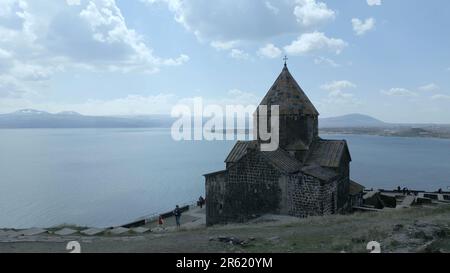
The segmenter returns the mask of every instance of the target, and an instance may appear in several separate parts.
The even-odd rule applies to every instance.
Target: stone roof
[[[318,165],[324,167],[328,167],[335,168],[339,167],[341,160],[342,156],[346,153],[351,161],[351,159],[347,144],[345,140],[326,140],[320,139],[313,142],[310,147],[310,153],[305,163],[307,165]]]
[[[247,149],[253,147],[257,146],[257,141],[237,141],[237,142],[230,152],[226,159],[225,158],[225,163],[233,163],[237,162],[247,153]]]
[[[324,167],[316,165],[312,165],[314,166],[307,166],[302,168],[301,171],[306,174],[317,178],[323,181],[330,181],[334,178],[335,178],[340,175],[335,171],[329,168]]]
[[[299,140],[295,142],[286,146],[286,150],[293,151],[291,150],[302,151],[307,150],[310,148],[301,140]]]
[[[358,183],[352,180],[350,180],[349,187],[349,194],[351,195],[355,195],[360,193],[364,191],[365,187]]]
[[[314,106],[304,92],[290,73],[286,65],[266,95],[261,102],[260,105],[267,105],[269,110],[271,105],[280,105],[280,114],[295,114],[314,115],[318,116],[319,114]]]
[[[285,173],[293,173],[298,172],[301,168],[301,163],[287,152],[283,150],[279,149],[275,151],[267,152],[260,152],[257,148],[257,141],[237,141],[237,142],[225,160],[226,163],[235,163],[239,161],[243,157],[247,154],[248,149],[255,149],[270,163],[276,168],[281,171]]]
[[[346,141],[344,140],[328,140],[318,139],[311,144],[309,153],[305,161],[304,165],[293,156],[286,151],[279,149],[273,152],[261,152],[273,165],[284,172],[290,173],[294,173],[304,169],[309,171],[311,175],[320,178],[324,175],[329,176],[334,175],[324,169],[311,170],[318,167],[333,168],[338,168],[344,154],[348,154],[348,156],[351,160]],[[226,163],[237,163],[243,156],[247,154],[248,149],[257,149],[257,141],[238,141],[236,143],[225,160]],[[325,172],[323,175],[317,174],[321,171]],[[308,168],[312,166],[315,168]]]
[[[287,152],[283,150],[279,149],[278,150],[269,152],[261,152],[262,155],[273,165],[279,170],[285,173],[290,174],[294,173],[299,172],[302,166],[301,163]]]

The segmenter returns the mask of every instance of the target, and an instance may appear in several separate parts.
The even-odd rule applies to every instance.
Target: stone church
[[[318,112],[291,74],[285,64],[281,73],[260,104],[265,105],[270,109],[271,105],[279,105],[279,147],[276,151],[264,152],[258,147],[262,142],[257,134],[254,141],[238,141],[225,160],[227,169],[205,175],[206,204],[206,225],[233,222],[242,222],[267,213],[289,215],[300,217],[341,213],[346,212],[351,206],[351,190],[356,188],[360,190],[360,186],[350,180],[349,174],[351,158],[347,144],[345,140],[326,140],[319,137],[318,130]]]

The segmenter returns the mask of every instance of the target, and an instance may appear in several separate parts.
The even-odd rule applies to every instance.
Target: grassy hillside
[[[377,213],[358,213],[350,215],[339,215],[324,217],[312,217],[304,219],[299,219],[291,217],[270,216],[244,224],[233,224],[207,228],[201,226],[174,231],[136,235],[131,234],[121,238],[105,236],[91,238],[79,238],[83,252],[230,252],[234,253],[245,252],[368,252],[366,248],[368,241],[378,241],[381,245],[382,252],[450,252],[450,205],[441,205],[431,207],[417,207],[408,209],[388,210]],[[0,244],[0,252],[65,252],[65,242],[76,238],[51,242],[43,241]]]

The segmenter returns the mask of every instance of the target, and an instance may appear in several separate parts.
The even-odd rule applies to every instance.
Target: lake
[[[173,209],[174,205],[190,202],[205,194],[203,174],[223,169],[225,157],[236,141],[173,141],[169,129],[19,129],[13,130],[5,129],[0,131],[0,227],[7,228],[46,227],[62,224],[72,224],[102,227],[124,224],[142,216]],[[450,184],[450,139],[402,138],[353,135],[322,135],[326,139],[347,139],[352,156],[351,177],[367,187],[391,189],[398,186],[428,190],[446,189]]]

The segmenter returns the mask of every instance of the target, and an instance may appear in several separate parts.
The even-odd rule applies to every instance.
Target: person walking
[[[174,211],[173,212],[174,217],[175,215],[177,229],[180,228],[181,224],[180,221],[181,215],[181,211],[178,205],[176,205],[176,207]]]

